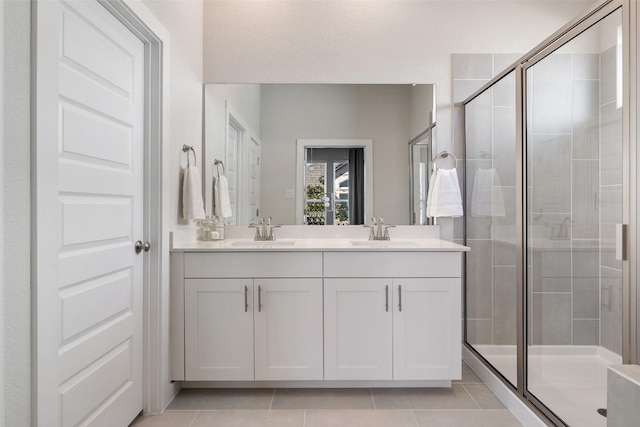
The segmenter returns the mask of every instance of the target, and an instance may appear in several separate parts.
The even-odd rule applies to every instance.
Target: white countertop
[[[203,241],[197,239],[197,233],[193,230],[188,230],[172,233],[172,241],[171,252],[245,252],[268,251],[290,252],[303,251],[336,251],[365,252],[372,251],[415,252],[458,252],[469,251],[468,247],[445,240],[439,239],[439,229],[433,226],[421,228],[413,226],[408,226],[395,230],[397,238],[390,229],[391,240],[369,241],[361,227],[345,232],[343,227],[325,229],[326,238],[317,237],[318,226],[313,230],[314,234],[298,237],[290,237],[294,233],[280,232],[283,238],[277,237],[275,241],[255,241],[247,235],[240,235],[236,232],[227,233],[233,237],[216,241]],[[409,230],[411,235],[417,237],[409,238]],[[353,230],[358,232],[355,236]]]
[[[439,251],[454,252],[469,251],[468,247],[439,239],[403,239],[384,241],[377,241],[342,239],[303,239],[284,239],[273,241],[254,241],[250,239],[230,239],[215,241],[182,241],[173,245],[172,251],[176,252],[239,251],[237,252],[274,251],[290,252],[295,251],[399,251],[403,252],[412,251]]]

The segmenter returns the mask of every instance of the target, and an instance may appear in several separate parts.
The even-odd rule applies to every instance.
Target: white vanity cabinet
[[[253,279],[186,279],[184,284],[185,332],[185,379],[220,380],[254,380],[254,326],[253,303]]]
[[[255,326],[255,380],[323,380],[323,347],[322,278],[279,278],[277,279],[254,279],[255,302],[254,306]]]
[[[173,251],[171,255],[171,379],[177,381],[214,381],[279,382],[296,381],[303,386],[317,386],[316,381],[336,381],[335,386],[353,386],[353,381],[376,386],[444,385],[461,377],[461,255],[463,248],[449,243],[436,243],[443,249],[407,250],[354,250],[353,245],[331,241],[316,249],[288,250],[276,249],[238,250],[233,247],[214,250]]]
[[[325,309],[325,380],[447,380],[460,378],[461,328],[461,303],[460,254],[453,252],[432,253],[412,252],[383,252],[325,253]]]
[[[325,380],[392,380],[392,320],[391,281],[385,279],[365,278],[326,278],[324,282],[325,302],[324,310],[325,326]]]
[[[212,381],[249,380],[323,380],[322,253],[267,253],[173,253],[172,268],[182,270],[182,281],[173,270],[172,296],[178,301],[172,301],[172,313],[177,319],[172,320],[172,347],[180,344],[182,338],[182,355],[179,349],[173,351],[172,378],[177,380]],[[184,319],[183,334],[180,334],[180,318]]]
[[[393,278],[393,380],[411,380],[426,379],[443,380],[455,378],[459,379],[461,374],[460,358],[461,344],[461,282],[459,278]]]

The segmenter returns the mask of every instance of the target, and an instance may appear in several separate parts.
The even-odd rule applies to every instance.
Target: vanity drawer
[[[184,278],[219,278],[252,277],[268,278],[279,277],[322,277],[322,252],[241,252],[210,252],[206,253],[184,253]]]
[[[326,252],[324,259],[324,277],[341,277],[345,278],[356,277],[461,277],[461,252],[456,252]]]

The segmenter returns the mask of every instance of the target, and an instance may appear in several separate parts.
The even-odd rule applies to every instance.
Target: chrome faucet
[[[392,225],[384,225],[384,219],[380,216],[376,221],[376,217],[371,218],[373,225],[364,225],[364,227],[370,228],[369,240],[390,240],[388,229],[396,226]]]
[[[567,216],[563,220],[559,227],[558,234],[558,239],[564,240],[569,239],[569,235],[568,231],[569,227],[573,227],[572,223],[571,218]]]
[[[566,216],[561,223],[557,224],[557,232],[554,236],[553,231],[554,227],[550,226],[552,230],[551,231],[550,240],[569,240],[569,228],[574,227],[573,222],[569,216]]]
[[[272,229],[281,227],[281,225],[272,225],[272,219],[270,216],[265,224],[264,218],[260,217],[258,224],[250,224],[248,228],[255,228],[256,232],[254,237],[254,241],[272,241],[276,240],[275,234]]]

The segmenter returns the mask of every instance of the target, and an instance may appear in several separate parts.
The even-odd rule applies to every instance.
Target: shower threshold
[[[612,364],[622,364],[622,357],[600,346],[528,346],[528,388],[530,392],[569,425],[584,427],[606,427],[606,418],[597,412],[599,408],[606,408],[606,389],[607,367]],[[516,346],[474,345],[475,349],[509,380],[515,383],[517,369],[516,362]]]

